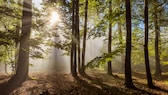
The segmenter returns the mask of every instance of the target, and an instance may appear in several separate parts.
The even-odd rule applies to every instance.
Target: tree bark
[[[29,78],[28,77],[29,61],[29,42],[31,29],[32,15],[32,0],[24,0],[23,3],[23,9],[22,24],[22,29],[20,41],[19,57],[18,61],[18,65],[16,73],[16,77],[18,74],[18,76],[23,77],[23,79]]]
[[[85,55],[86,47],[86,43],[87,29],[87,25],[88,11],[88,0],[86,0],[85,3],[85,15],[84,28],[83,42],[82,56],[82,65],[81,69],[82,73],[86,73],[84,72],[85,70]]]
[[[78,71],[81,75],[81,60],[79,59],[81,59],[80,55],[81,57],[80,50],[80,37],[79,24],[79,0],[76,0],[76,34],[77,32],[76,36],[77,40],[77,44],[78,58]]]
[[[130,0],[126,0],[125,2],[126,8],[126,32],[127,30],[126,39],[126,49],[125,64],[125,86],[128,88],[134,88],[134,86],[132,80],[131,65],[131,13]]]
[[[108,53],[111,53],[111,46],[112,40],[111,42],[112,36],[112,25],[111,21],[112,23],[111,18],[112,8],[112,4],[111,0],[109,2],[109,31],[108,44]],[[110,60],[108,63],[108,68],[107,73],[108,75],[112,75],[112,62]]]
[[[73,72],[74,68],[73,64],[74,60],[73,61],[74,53],[74,0],[71,2],[73,3],[72,10],[72,29],[71,42],[71,54],[70,58],[71,64],[70,62],[71,68],[71,74],[73,75],[74,70]]]
[[[15,45],[15,62],[14,73],[16,74],[17,67],[19,55],[19,48],[20,40],[19,42],[20,38],[19,40],[20,34],[20,24],[16,26],[16,32]]]
[[[119,40],[120,48],[123,48],[123,39],[121,27],[121,21],[118,22],[118,26]],[[123,50],[121,50],[121,72],[124,72],[124,57]]]
[[[145,37],[144,41],[145,40],[144,50],[145,60],[146,70],[148,85],[148,87],[153,87],[152,77],[151,74],[149,62],[148,46],[148,0],[146,0],[144,1],[145,5],[144,15],[145,19]]]
[[[73,9],[72,16],[72,43],[71,56],[71,63],[72,61],[71,66],[71,72],[74,77],[77,77],[77,70],[76,72],[77,65],[77,61],[76,54],[77,56],[76,51],[76,27],[75,29],[76,23],[76,0],[73,0],[72,4],[73,3],[72,11]]]
[[[158,25],[158,16],[156,11],[157,9],[155,6],[154,10],[155,10],[154,16],[154,20],[155,32],[155,63],[156,61],[155,70],[155,75],[159,77],[161,76],[161,71],[160,60],[159,47],[159,42],[160,38],[159,40],[160,36],[160,29]]]
[[[118,35],[119,40],[120,48],[123,48],[124,45],[123,44],[123,40],[122,27],[121,20],[120,19],[122,18],[119,18],[118,23],[118,31],[119,37]],[[124,73],[124,56],[123,49],[121,51],[121,72]],[[120,0],[120,1],[119,5],[120,3],[119,13],[121,13],[121,11],[122,7],[121,9],[122,3],[121,5],[122,1],[123,0]]]

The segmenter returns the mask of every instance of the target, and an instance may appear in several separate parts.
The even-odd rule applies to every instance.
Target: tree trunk
[[[74,19],[75,17],[74,22],[74,31],[75,29],[74,34],[74,40],[75,38],[74,43],[74,74],[76,78],[77,74],[77,27],[76,29],[77,23],[77,3],[76,5],[77,1],[78,0],[73,0],[75,1],[74,6],[75,6],[74,11],[75,9],[75,14]]]
[[[72,18],[72,45],[71,49],[72,47],[71,52],[71,63],[72,61],[71,66],[71,72],[74,77],[78,76],[77,75],[77,70],[76,72],[77,65],[76,52],[76,40],[75,42],[76,38],[76,27],[75,29],[76,23],[76,9],[75,11],[76,7],[76,0],[73,0],[72,4],[73,2],[73,6],[72,11],[73,9]]]
[[[118,30],[119,38],[118,36],[119,40],[120,47],[122,50],[121,51],[121,72],[124,73],[124,55],[122,47],[123,49],[124,44],[123,46],[123,40],[122,27],[121,20],[119,18],[118,23]],[[120,0],[120,1],[119,5],[120,3],[119,13],[121,13],[121,9],[122,3],[121,5],[122,1],[123,0]]]
[[[145,22],[145,37],[144,41],[145,40],[144,50],[145,58],[146,70],[148,85],[148,87],[153,87],[152,76],[151,75],[149,61],[148,47],[148,0],[145,0],[145,8],[144,12]]]
[[[126,0],[125,2],[126,6],[126,32],[127,30],[126,39],[126,49],[125,64],[125,86],[128,88],[134,88],[134,86],[132,80],[131,65],[131,13],[130,0]]]
[[[18,65],[16,73],[16,77],[17,75],[24,78],[23,79],[23,80],[27,78],[28,78],[29,61],[29,45],[30,33],[31,29],[32,13],[32,0],[24,0],[23,3],[23,9],[22,24],[22,29],[20,41],[19,57],[18,61]]]
[[[17,68],[16,73],[8,82],[5,88],[4,90],[3,88],[4,94],[2,95],[10,95],[8,94],[17,87],[28,78],[29,64],[29,43],[31,27],[32,17],[32,0],[24,0],[23,2],[22,21],[22,25],[20,41],[19,55]]]
[[[77,32],[76,36],[77,40],[77,44],[78,58],[78,71],[81,75],[81,64],[80,57],[81,59],[80,55],[81,57],[80,50],[80,37],[79,24],[79,0],[76,0],[76,34]]]
[[[71,40],[72,38],[71,43],[71,54],[70,58],[71,64],[70,62],[71,68],[71,73],[73,76],[74,70],[74,66],[73,65],[74,61],[73,57],[74,59],[74,0],[73,0],[72,4],[73,2],[72,11],[72,31]]]
[[[20,32],[20,24],[16,26],[16,32],[15,45],[15,62],[14,73],[16,74],[17,67],[19,55],[19,43],[20,43],[19,39],[20,35],[19,36]]]
[[[159,47],[159,43],[160,33],[160,29],[158,25],[158,20],[157,11],[156,13],[157,8],[155,6],[154,10],[155,10],[154,16],[154,20],[155,32],[155,60],[156,64],[155,69],[155,75],[159,77],[161,76],[161,71],[160,60]]]
[[[121,21],[118,22],[118,26],[119,40],[120,48],[123,48],[123,40],[121,26]],[[121,72],[124,72],[124,57],[123,50],[121,50]]]
[[[111,19],[112,7],[112,3],[113,2],[109,1],[109,31],[108,44],[108,53],[111,53],[111,44],[112,40],[111,42],[112,32],[112,25],[111,21],[112,23]],[[112,62],[110,60],[108,63],[108,69],[107,73],[108,75],[112,75]]]
[[[85,57],[86,43],[87,29],[87,20],[88,6],[88,0],[86,0],[85,3],[85,15],[84,28],[83,42],[82,56],[82,65],[81,70],[84,75],[85,71],[84,73],[85,68]]]

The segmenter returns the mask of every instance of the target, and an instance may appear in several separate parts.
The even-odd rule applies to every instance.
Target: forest
[[[168,31],[168,0],[0,0],[0,95],[137,95],[168,95]]]

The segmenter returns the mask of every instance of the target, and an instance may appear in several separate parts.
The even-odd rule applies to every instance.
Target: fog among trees
[[[145,94],[166,95],[168,92],[168,35],[167,31],[168,29],[167,25],[168,19],[168,0],[38,0],[2,0],[0,3],[0,69],[0,95],[114,95],[133,95],[137,94],[140,95]]]

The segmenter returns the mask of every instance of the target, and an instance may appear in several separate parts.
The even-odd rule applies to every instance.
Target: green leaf
[[[164,65],[168,65],[168,61],[165,61],[161,63]]]

